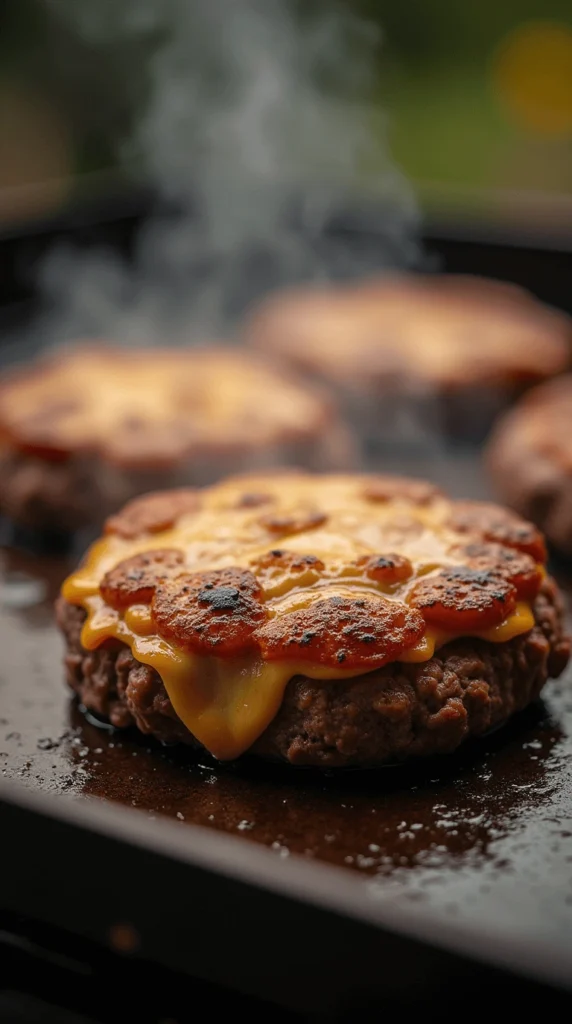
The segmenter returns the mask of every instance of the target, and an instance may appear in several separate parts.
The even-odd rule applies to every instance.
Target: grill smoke
[[[97,0],[59,0],[56,9],[91,46],[128,44],[130,54],[139,47],[147,74],[147,98],[133,134],[120,153],[125,165],[153,186],[158,205],[140,233],[133,262],[127,265],[108,252],[81,254],[67,247],[53,252],[41,272],[41,286],[54,311],[48,330],[54,341],[94,334],[120,341],[186,343],[230,335],[237,316],[248,302],[269,288],[298,281],[347,278],[387,267],[409,267],[417,261],[417,214],[411,191],[392,163],[370,103],[381,42],[376,30],[334,3],[295,4],[282,0]],[[360,231],[354,238],[345,221],[357,214],[356,194],[365,194],[379,214],[373,225],[370,212],[358,216]]]

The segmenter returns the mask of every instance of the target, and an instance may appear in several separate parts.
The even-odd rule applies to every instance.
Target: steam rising
[[[373,29],[332,3],[302,4],[299,10],[285,0],[97,0],[60,0],[56,9],[92,46],[125,40],[140,47],[148,73],[147,99],[132,138],[126,141],[121,158],[150,182],[158,195],[158,207],[139,235],[133,264],[127,267],[107,251],[87,255],[60,248],[51,255],[42,272],[42,286],[54,309],[49,331],[55,339],[100,334],[120,341],[201,341],[231,333],[235,318],[253,297],[272,287],[297,281],[349,277],[382,268],[411,266],[417,258],[415,205],[408,187],[391,162],[378,128],[374,128],[369,101],[380,40]],[[332,223],[355,206],[356,181],[374,168],[367,190],[380,212],[368,245],[352,243],[346,231],[332,231]]]

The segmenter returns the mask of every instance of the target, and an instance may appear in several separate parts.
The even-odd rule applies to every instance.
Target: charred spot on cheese
[[[115,534],[126,539],[131,539],[149,533],[157,533],[167,529],[175,524],[182,515],[199,510],[199,494],[195,489],[183,488],[167,492],[151,493],[135,499],[130,502],[118,513],[107,520],[104,531],[108,534]]]
[[[426,626],[422,617],[415,609],[382,598],[346,600],[340,597],[332,597],[316,602],[305,609],[274,618],[258,630],[258,640],[265,659],[272,660],[305,658],[333,668],[343,666],[348,669],[378,667],[394,659],[396,655],[415,645],[423,635]]]
[[[281,515],[279,513],[266,515],[261,518],[260,522],[270,533],[284,537],[315,529],[323,525],[327,519],[327,514],[317,509],[303,509],[298,512]]]
[[[483,629],[499,624],[516,609],[516,590],[512,583],[495,571],[472,569],[466,566],[450,566],[434,575],[424,577],[415,585],[410,598],[412,606],[419,609],[427,622],[442,628],[459,632]]]
[[[203,573],[186,573],[157,584],[152,602],[152,614],[154,623],[160,636],[179,645],[184,650],[205,655],[216,655],[224,658],[245,652],[255,646],[255,630],[266,618],[267,613],[260,601],[261,592],[259,583],[251,572],[237,568],[229,568]]]
[[[148,604],[152,598],[158,583],[170,576],[180,572],[184,563],[184,553],[176,549],[154,549],[134,555],[120,562],[116,567],[105,574],[99,588],[103,599],[112,607],[116,609],[126,608],[134,604]]]
[[[386,555],[363,556],[356,561],[356,565],[364,570],[366,576],[378,582],[385,584],[391,584],[404,581],[412,576],[414,571],[411,561],[404,556],[394,553]]]
[[[532,600],[537,594],[543,578],[543,568],[528,554],[515,548],[507,547],[497,543],[475,542],[465,546],[460,553],[471,568],[500,574],[512,583],[516,589],[518,596],[521,600]]]
[[[442,494],[438,488],[429,482],[389,476],[372,477],[363,488],[362,493],[363,498],[373,503],[383,503],[401,499],[422,506],[429,504]]]
[[[530,555],[538,562],[544,562],[546,558],[546,549],[543,537],[536,527],[508,510],[487,502],[467,501],[454,503],[448,525],[460,533],[466,533],[522,551]]]

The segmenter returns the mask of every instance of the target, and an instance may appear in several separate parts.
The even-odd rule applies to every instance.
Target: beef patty
[[[67,533],[93,525],[100,526],[105,517],[134,496],[156,488],[206,484],[243,465],[270,465],[286,461],[309,467],[343,468],[351,457],[354,444],[329,395],[272,363],[232,347],[214,346],[204,349],[123,349],[97,343],[68,348],[4,374],[0,380],[0,511],[16,523],[38,531]]]
[[[534,603],[535,626],[531,631],[501,645],[471,638],[459,639],[442,647],[436,656],[421,664],[393,663],[348,681],[317,681],[300,675],[289,681],[279,712],[251,749],[251,753],[300,765],[327,767],[375,766],[383,762],[452,751],[471,735],[480,736],[535,700],[549,677],[559,675],[568,662],[570,643],[563,630],[562,605],[555,583],[546,578]],[[68,646],[65,661],[67,682],[87,709],[122,729],[132,725],[168,744],[181,743],[201,747],[176,714],[157,671],[136,661],[126,646],[113,641],[89,653],[82,648],[80,636],[86,612],[59,597],[56,614]]]
[[[465,389],[473,385],[533,383],[555,374],[568,366],[572,321],[566,314],[546,307],[524,290],[512,284],[458,275],[412,275],[380,278],[356,284],[316,287],[276,293],[254,310],[245,330],[247,341],[260,350],[276,353],[300,366],[345,387],[353,384],[358,390],[377,390],[386,385],[396,388],[396,380],[424,382],[437,389]]]
[[[521,288],[511,284],[469,276],[440,274],[388,276],[343,285],[311,286],[275,293],[254,308],[244,328],[246,343],[265,353],[273,353],[334,387],[375,453],[386,449],[393,454],[396,443],[418,450],[425,427],[434,431],[436,422],[445,435],[484,438],[498,413],[526,388],[564,370],[569,365],[572,321],[565,313],[550,309]],[[417,431],[412,433],[410,422],[416,423]]]
[[[107,521],[106,532],[64,584],[57,614],[67,642],[68,681],[86,706],[119,726],[135,725],[167,742],[199,743],[220,760],[230,760],[248,751],[301,764],[370,765],[415,754],[452,749],[467,736],[484,732],[536,697],[547,678],[562,671],[569,654],[556,585],[545,575],[545,542],[535,526],[498,505],[451,500],[427,482],[383,476],[314,476],[297,472],[233,478],[210,488],[159,493],[136,499]]]
[[[490,438],[486,453],[487,466],[498,494],[511,506],[537,523],[554,546],[568,555],[572,555],[572,442],[569,430],[572,426],[572,374],[559,377],[528,392],[518,404],[499,420]]]

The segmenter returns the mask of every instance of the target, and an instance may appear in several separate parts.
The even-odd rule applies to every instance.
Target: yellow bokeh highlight
[[[572,135],[572,27],[563,24],[543,22],[530,22],[520,26],[506,37],[496,53],[492,68],[495,91],[509,112],[527,130],[535,133],[560,137]]]

